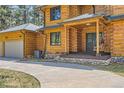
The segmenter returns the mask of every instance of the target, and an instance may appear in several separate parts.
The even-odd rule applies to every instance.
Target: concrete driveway
[[[97,70],[93,68],[76,64],[60,63],[45,62],[39,63],[25,63],[17,62],[17,60],[15,59],[10,59],[0,58],[0,68],[4,68],[14,70],[21,71],[30,74],[34,76],[40,81],[41,85],[41,87],[50,88],[48,87],[61,88],[67,88],[69,87],[74,88],[78,87],[79,88],[84,88],[86,87],[91,88],[89,87],[97,88],[102,87],[106,88],[110,87],[114,88],[120,87],[124,87],[124,77],[122,77],[113,73],[104,71]]]

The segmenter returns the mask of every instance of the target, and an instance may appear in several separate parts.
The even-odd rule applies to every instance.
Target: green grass
[[[39,82],[36,78],[31,75],[21,72],[10,70],[4,69],[0,69],[0,88],[36,88],[40,87],[40,83]]]
[[[109,65],[89,65],[88,63],[88,66],[96,67],[95,68],[100,70],[109,71],[113,72],[122,76],[124,76],[124,63],[118,64],[120,63],[113,63]]]

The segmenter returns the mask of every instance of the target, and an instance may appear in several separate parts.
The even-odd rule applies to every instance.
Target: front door
[[[87,33],[86,36],[86,51],[87,53],[91,53],[91,54],[95,53],[94,49],[96,46],[96,33]]]

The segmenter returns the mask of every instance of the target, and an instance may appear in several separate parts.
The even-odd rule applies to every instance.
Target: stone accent
[[[53,59],[57,57],[59,57],[68,53],[64,52],[58,53],[52,53],[46,52],[45,55],[45,59]]]
[[[52,54],[46,53],[45,58],[46,59],[53,59],[60,56],[62,54]]]
[[[112,57],[111,60],[111,62],[117,63],[124,62],[124,57]]]
[[[110,63],[110,59],[106,60],[102,60],[90,59],[86,59],[72,58],[63,58],[58,56],[54,58],[54,61],[58,62],[71,63],[84,64],[88,64],[99,65],[97,64],[102,65],[109,65]]]

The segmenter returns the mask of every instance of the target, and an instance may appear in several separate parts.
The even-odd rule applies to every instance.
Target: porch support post
[[[99,42],[99,20],[97,20],[96,23],[96,56],[99,56],[100,55]]]
[[[68,54],[69,54],[69,27],[68,26],[64,26],[65,32],[65,53]]]
[[[78,38],[78,32],[77,32],[77,28],[74,27],[68,27],[73,29],[73,31],[72,30],[70,34],[74,35],[73,38],[71,38],[73,40],[73,44],[72,45],[73,46],[73,50],[72,50],[73,52],[78,52],[78,48],[77,47],[79,46],[77,45],[78,44],[78,39],[77,38]],[[73,32],[73,33],[72,33]],[[71,42],[72,42],[72,41]]]

